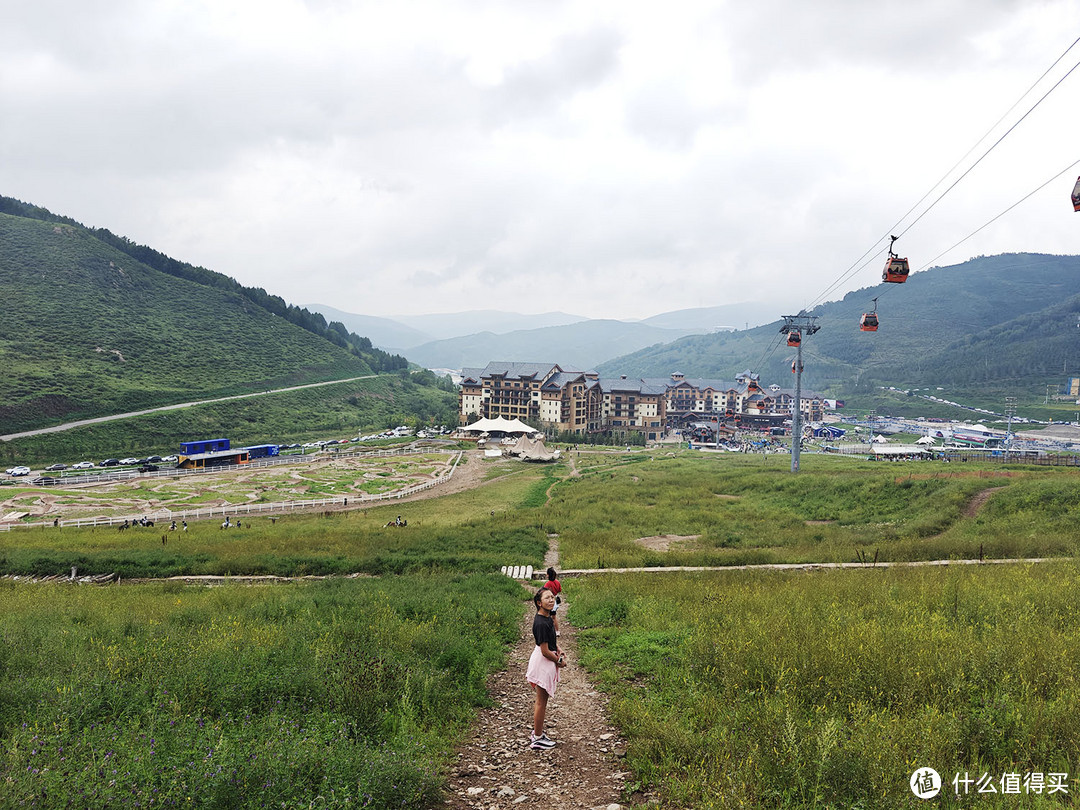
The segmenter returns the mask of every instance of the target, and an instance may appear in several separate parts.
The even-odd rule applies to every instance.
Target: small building
[[[177,466],[182,469],[202,469],[211,467],[240,465],[249,463],[250,459],[247,449],[240,449],[215,452],[196,453],[188,455],[180,455]]]
[[[189,455],[213,452],[226,451],[230,449],[230,440],[226,438],[203,440],[184,442],[180,444],[180,455]]]

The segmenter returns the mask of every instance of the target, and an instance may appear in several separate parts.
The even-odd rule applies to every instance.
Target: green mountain
[[[904,285],[882,284],[854,292],[810,311],[821,330],[803,340],[804,386],[841,395],[877,385],[951,385],[975,389],[1025,381],[1031,384],[1062,380],[1064,374],[1080,371],[1080,257],[1033,254],[1007,254],[973,259],[962,264],[912,274]],[[772,324],[748,330],[686,337],[666,345],[645,349],[601,364],[599,373],[660,377],[679,370],[688,376],[731,378],[746,368],[761,374],[763,381],[788,386],[796,350],[787,346],[780,329],[782,312]],[[859,330],[860,314],[871,309],[876,296],[880,327],[877,333]]]
[[[103,230],[87,229],[75,222],[9,198],[0,198],[0,257],[0,284],[5,294],[0,339],[0,433],[16,432],[66,421],[198,399],[310,382],[337,379],[406,367],[406,360],[372,348],[370,342],[264,291],[245,288],[226,276],[179,262]]]

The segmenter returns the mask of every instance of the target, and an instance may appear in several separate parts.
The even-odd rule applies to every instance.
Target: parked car
[[[119,464],[124,465],[133,465],[141,463],[141,459],[134,457],[127,457],[129,458],[120,459]]]
[[[7,470],[7,473],[13,477],[29,475],[31,471],[29,467],[23,466],[16,466]]]
[[[111,458],[101,461],[98,466],[103,467],[110,467],[117,466],[121,463],[119,459]]]
[[[38,486],[49,486],[58,483],[59,479],[51,477],[39,477],[31,480],[30,484]]]
[[[161,461],[165,463],[174,463],[178,462],[178,456],[174,455],[169,455],[162,458]]]
[[[154,464],[144,464],[139,467],[139,472],[142,473],[154,472],[159,470],[158,466]]]
[[[87,461],[82,461],[84,462],[79,462],[72,465],[72,469],[91,469],[95,466],[93,462]]]
[[[52,465],[45,468],[46,471],[61,471],[67,469],[67,465],[62,463],[58,463]]]
[[[152,455],[145,458],[145,463],[150,464],[159,463],[163,461],[162,457],[157,455]]]

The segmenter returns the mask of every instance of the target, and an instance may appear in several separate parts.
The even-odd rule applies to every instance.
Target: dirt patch
[[[740,500],[742,496],[726,494],[716,493],[715,492],[714,496],[721,499],[730,500]]]
[[[647,537],[637,538],[635,542],[650,550],[661,551],[668,551],[673,543],[689,542],[700,538],[701,534],[688,536],[668,535],[660,535]]]
[[[963,516],[969,518],[974,517],[992,495],[994,493],[1006,487],[993,487],[981,491],[975,494],[965,507],[963,511]]]
[[[60,491],[22,492],[7,499],[0,498],[0,515],[13,511],[28,512],[35,518],[58,518],[65,520],[111,515],[115,516],[157,514],[201,508],[231,506],[262,502],[284,502],[329,497],[350,498],[349,506],[331,506],[329,511],[384,505],[387,501],[364,501],[362,485],[371,481],[386,481],[385,496],[399,489],[438,480],[439,485],[400,499],[411,501],[452,494],[481,486],[487,469],[478,451],[468,451],[450,477],[454,456],[449,454],[431,461],[402,456],[395,462],[358,456],[325,459],[291,467],[280,467],[222,472],[182,478],[142,478],[76,485],[61,484]],[[313,508],[328,511],[324,504]],[[353,494],[362,496],[353,501]]]
[[[835,523],[835,520],[805,520],[803,524],[809,526],[816,525],[830,525]]]

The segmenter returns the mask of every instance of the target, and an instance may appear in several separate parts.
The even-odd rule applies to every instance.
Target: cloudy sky
[[[0,191],[281,295],[295,304],[326,303],[350,312],[382,316],[492,308],[531,313],[558,310],[594,317],[636,318],[680,308],[754,301],[775,302],[777,316],[878,282],[886,234],[906,231],[897,248],[915,270],[1005,251],[1080,253],[1080,219],[1068,202],[1078,165],[952,252],[944,252],[1080,158],[1080,68],[1067,78],[930,212],[906,228],[941,192],[934,192],[904,223],[896,224],[957,162],[966,169],[1080,60],[1080,4],[1070,0],[726,0],[677,2],[517,0],[355,2],[338,0],[0,0]],[[963,157],[1064,52],[1064,58],[969,157]]]

